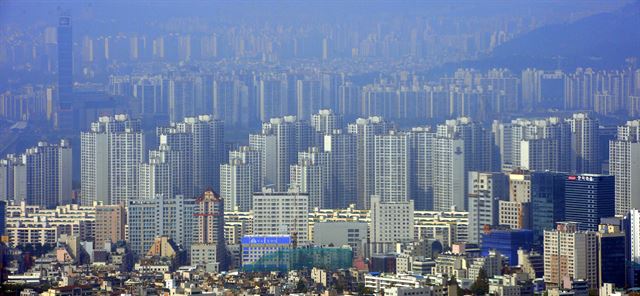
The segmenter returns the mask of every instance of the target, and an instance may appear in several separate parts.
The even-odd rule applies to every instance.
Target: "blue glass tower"
[[[611,217],[615,215],[615,205],[614,176],[606,175],[584,174],[582,175],[571,175],[566,178],[565,187],[565,221],[579,222],[578,226],[580,230],[597,231],[601,218]]]
[[[510,266],[514,266],[518,265],[518,257],[517,252],[519,248],[527,251],[531,250],[533,243],[533,231],[526,229],[508,229],[504,230],[492,230],[489,232],[483,234],[481,250],[481,256],[487,256],[492,249],[507,257]]]

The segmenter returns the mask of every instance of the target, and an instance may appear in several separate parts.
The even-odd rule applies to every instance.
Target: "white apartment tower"
[[[375,168],[374,189],[375,195],[379,196],[382,202],[403,202],[411,199],[411,181],[412,177],[411,166],[412,161],[411,156],[411,134],[403,132],[389,131],[388,134],[375,136]]]
[[[298,152],[298,163],[291,166],[290,178],[290,189],[309,194],[309,207],[323,209],[330,208],[334,208],[332,204],[333,200],[332,195],[332,171],[330,153],[322,151],[315,147],[310,147],[307,152]]]
[[[287,191],[290,171],[290,166],[297,162],[296,123],[296,116],[286,116],[281,118],[273,118],[267,123],[263,123],[261,134],[254,134],[250,135],[250,146],[259,151],[261,151],[262,165],[263,186],[274,186],[277,191]]]
[[[44,142],[40,142],[34,147],[28,149],[22,154],[18,156],[10,155],[0,161],[0,200],[24,201],[28,205],[35,205],[49,209],[70,203],[72,195],[72,148],[67,140],[61,140],[59,144],[51,144]]]
[[[571,172],[575,174],[583,174],[588,173],[593,174],[597,174],[601,173],[601,165],[599,159],[599,144],[598,140],[599,134],[599,124],[597,119],[591,117],[586,113],[577,113],[567,120],[571,128]]]
[[[311,125],[315,131],[321,134],[331,134],[334,130],[343,128],[343,120],[341,115],[335,113],[330,109],[322,109],[317,113],[312,115],[311,121]]]
[[[237,150],[229,151],[229,163],[234,159],[239,159],[243,162],[251,166],[251,172],[252,192],[256,192],[260,191],[263,186],[262,181],[262,155],[261,151],[250,146],[240,146]]]
[[[253,172],[252,164],[246,162],[240,158],[232,158],[228,164],[221,165],[220,169],[221,189],[220,195],[224,203],[224,207],[230,211],[239,211],[246,212],[252,210],[252,199],[254,188],[252,172]]]
[[[375,116],[367,118],[358,118],[355,123],[350,124],[348,128],[349,133],[355,134],[356,138],[357,156],[356,155],[357,163],[357,202],[358,208],[365,209],[370,209],[370,197],[375,193],[375,136],[385,134],[388,129],[388,124],[384,121],[382,117]]]
[[[212,187],[215,191],[219,190],[220,178],[219,169],[221,164],[225,162],[224,129],[224,125],[223,121],[217,120],[210,115],[200,115],[196,117],[185,117],[182,122],[174,122],[168,127],[163,128],[159,130],[161,142],[164,133],[166,142],[171,146],[178,146],[177,150],[184,150],[184,157],[191,157],[190,161],[192,166],[190,169],[193,175],[193,185],[192,191],[193,195],[197,195]],[[182,133],[190,134],[190,136],[179,137],[172,135]],[[191,138],[191,143],[185,141]]]
[[[437,211],[449,211],[453,205],[459,210],[463,211],[467,209],[466,203],[465,168],[465,156],[464,141],[452,134],[439,130],[434,140],[433,157],[433,209]]]
[[[90,130],[81,134],[81,204],[91,204],[95,201],[99,201],[105,204],[116,204],[125,203],[129,199],[138,197],[139,168],[145,157],[145,150],[144,139],[139,120],[130,119],[127,115],[120,114],[112,117],[104,116],[91,124]]]
[[[615,206],[617,215],[625,215],[632,209],[640,209],[640,175],[640,120],[629,121],[624,125],[618,127],[616,139],[609,141],[609,173],[615,176]]]
[[[571,156],[571,126],[556,116],[544,119],[516,119],[511,122],[511,131],[512,147],[511,151],[512,159],[512,167],[536,171],[541,171],[548,170],[560,172],[568,172],[571,168],[571,158],[566,156]]]

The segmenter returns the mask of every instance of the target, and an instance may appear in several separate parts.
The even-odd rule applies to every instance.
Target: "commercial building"
[[[567,177],[565,185],[565,220],[569,221],[578,222],[578,226],[580,230],[584,230],[597,231],[601,218],[612,217],[615,215],[615,184],[614,176],[605,175],[583,174],[581,175],[572,175]]]
[[[628,266],[626,262],[625,235],[621,230],[620,225],[600,224],[597,235],[598,249],[598,279],[600,284],[609,283],[613,284],[617,287],[625,287],[627,268],[620,268],[623,266]]]
[[[364,222],[348,222],[321,222],[313,224],[313,243],[318,246],[332,246],[339,247],[347,245],[351,247],[355,256],[364,255],[364,249],[366,241],[368,237],[368,223]]]
[[[493,229],[484,233],[482,238],[481,251],[481,256],[488,256],[491,250],[495,250],[507,258],[507,263],[511,266],[518,266],[518,250],[530,251],[533,246],[533,231],[525,229],[508,229],[504,230],[498,229],[493,230]]]

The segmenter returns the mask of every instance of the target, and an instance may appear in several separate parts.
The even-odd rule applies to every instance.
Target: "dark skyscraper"
[[[57,116],[57,120],[56,124],[59,129],[68,129],[72,127],[73,84],[73,44],[71,20],[70,16],[60,16],[57,31],[58,57],[58,93]]]
[[[567,177],[565,185],[565,220],[579,223],[578,227],[581,230],[597,231],[601,218],[611,217],[615,215],[614,176],[607,175],[585,174],[580,175],[572,175]]]

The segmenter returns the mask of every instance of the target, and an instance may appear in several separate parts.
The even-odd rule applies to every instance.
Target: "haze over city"
[[[0,0],[0,295],[490,295],[631,295],[640,292],[640,21],[639,1],[206,1]]]

